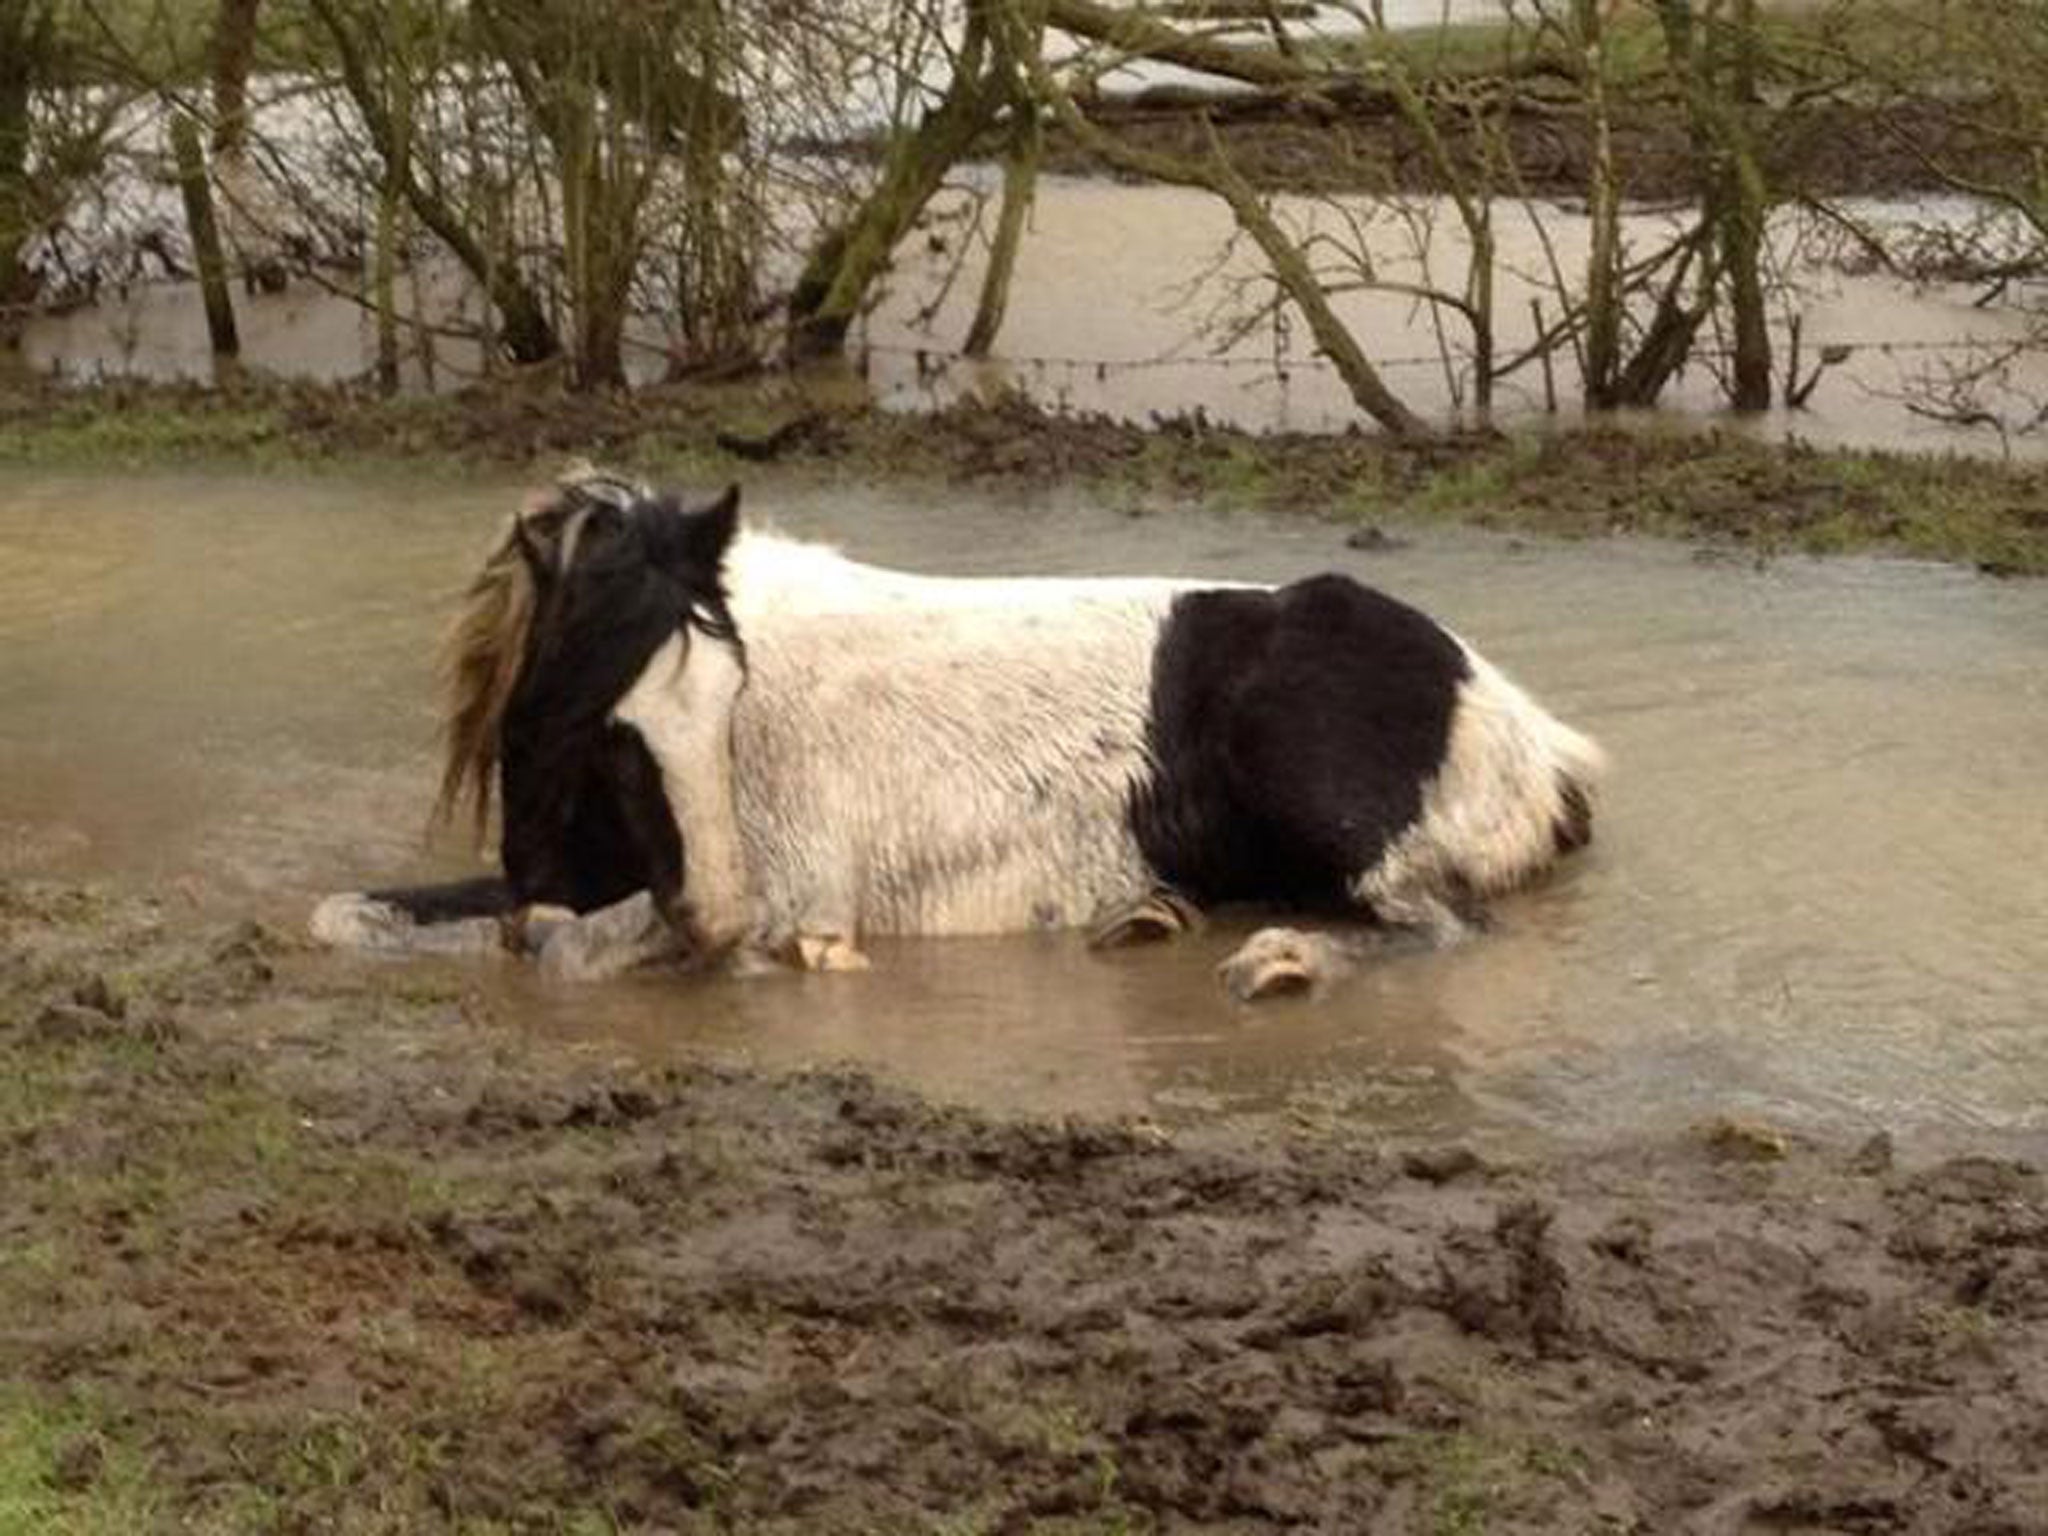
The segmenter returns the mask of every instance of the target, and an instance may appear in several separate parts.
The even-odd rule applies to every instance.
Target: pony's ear
[[[732,483],[713,503],[687,514],[685,556],[691,563],[701,569],[719,570],[738,528],[740,503],[740,487]]]
[[[543,565],[543,555],[529,528],[525,514],[521,514],[514,519],[512,529],[512,543],[532,573],[538,577]]]
[[[509,542],[520,556],[532,580],[538,585],[546,586],[554,574],[546,533],[535,526],[537,519],[547,511],[545,507],[537,510],[529,507],[514,516]]]

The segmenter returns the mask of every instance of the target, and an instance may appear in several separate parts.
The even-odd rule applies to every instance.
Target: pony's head
[[[617,803],[620,776],[644,788],[652,770],[639,743],[622,740],[610,717],[619,700],[672,638],[687,648],[692,632],[738,646],[723,584],[723,560],[738,526],[738,489],[701,506],[580,465],[516,515],[469,587],[448,647],[445,755],[437,814],[447,818],[471,800],[478,840],[486,829],[494,780],[502,783],[507,873],[522,897],[594,905],[650,883],[646,869],[603,870],[595,866],[620,863],[632,843],[631,808]]]

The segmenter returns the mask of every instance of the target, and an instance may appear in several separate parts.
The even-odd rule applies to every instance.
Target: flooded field
[[[894,289],[855,337],[856,361],[879,400],[905,410],[929,409],[971,392],[1015,387],[1048,406],[1135,420],[1192,411],[1253,430],[1338,431],[1361,420],[1333,370],[1315,356],[1302,329],[1283,339],[1270,323],[1234,331],[1234,323],[1270,295],[1252,250],[1232,243],[1231,217],[1215,200],[1180,189],[1048,176],[1040,186],[996,356],[978,362],[955,357],[973,312],[985,246],[971,242],[955,274],[951,243],[934,253],[918,235],[906,249]],[[1717,413],[1722,396],[1706,362],[1685,370],[1665,397],[1665,420],[1710,420],[1772,440],[1790,434],[1816,443],[1928,451],[1998,452],[1998,437],[1933,421],[1910,407],[1948,368],[1980,360],[2027,335],[2026,315],[2013,308],[1977,307],[1975,289],[1836,270],[1815,230],[1785,217],[1773,235],[1792,285],[1777,313],[1781,367],[1790,315],[1801,315],[1805,368],[1829,345],[1846,349],[1805,407],[1737,422]],[[27,367],[70,377],[212,378],[203,311],[190,284],[154,284],[29,326],[22,355]],[[329,381],[367,376],[376,354],[372,315],[341,294],[302,285],[281,296],[238,296],[244,365],[272,374]],[[1430,419],[1450,420],[1470,401],[1469,342],[1453,328],[1440,340],[1426,311],[1404,295],[1348,293],[1336,304],[1397,392]],[[1558,306],[1543,277],[1554,258],[1568,274],[1583,270],[1587,224],[1573,209],[1499,205],[1499,350],[1509,356],[1533,335],[1532,298]],[[1457,287],[1464,257],[1446,208],[1417,200],[1407,213],[1437,226],[1422,260],[1405,216],[1352,199],[1339,206],[1283,196],[1278,205],[1297,227],[1342,235],[1341,217],[1357,217],[1383,277]],[[1546,386],[1533,365],[1500,382],[1496,414],[1507,422],[1546,418]],[[433,317],[474,323],[474,299],[448,270],[425,271],[418,294]],[[475,343],[446,337],[437,343],[435,387],[455,387],[479,377]],[[1967,216],[1967,209],[1925,200],[1853,208],[1872,225]],[[2024,352],[2004,374],[2015,401],[2048,393],[2048,357]],[[659,380],[668,358],[662,336],[643,328],[627,359],[636,377]],[[1647,250],[1667,235],[1677,214],[1632,214],[1626,236]],[[1576,379],[1566,359],[1557,369],[1558,420],[1575,420]],[[2013,439],[2015,454],[2046,447],[2037,436]]]
[[[438,970],[535,1034],[616,1041],[653,1060],[704,1057],[776,1067],[854,1061],[945,1099],[987,1108],[1210,1121],[1244,1111],[1458,1134],[1610,1135],[1736,1112],[1810,1128],[2048,1142],[2048,1052],[2036,979],[2048,965],[2048,672],[2048,590],[1894,562],[1707,563],[1675,545],[1552,546],[1435,530],[1392,552],[1354,553],[1325,525],[1199,515],[1134,520],[1077,501],[913,503],[906,493],[774,489],[754,491],[754,512],[875,561],[957,572],[1171,572],[1275,580],[1336,566],[1424,606],[1468,636],[1611,750],[1618,767],[1596,847],[1554,883],[1501,904],[1496,932],[1449,953],[1390,952],[1328,1000],[1237,1010],[1208,974],[1242,924],[1160,951],[1093,956],[1071,937],[879,944],[875,975],[729,982],[647,977],[589,991],[551,992],[511,965]],[[114,878],[183,893],[201,910],[297,926],[320,892],[469,866],[461,848],[421,843],[433,769],[433,648],[454,591],[520,488],[365,477],[24,475],[0,476],[0,874]]]

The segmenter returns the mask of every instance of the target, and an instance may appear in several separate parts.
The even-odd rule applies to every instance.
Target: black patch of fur
[[[518,904],[507,881],[494,875],[435,885],[366,891],[368,899],[388,904],[406,913],[416,924],[425,925],[482,917],[503,917]]]
[[[1142,851],[1160,877],[1201,904],[1257,900],[1323,908],[1348,905],[1346,887],[1419,817],[1424,787],[1442,767],[1459,690],[1470,670],[1459,645],[1427,616],[1346,577],[1325,574],[1273,591],[1206,591],[1176,598],[1162,628],[1153,668],[1148,741],[1156,768],[1153,780],[1133,795],[1129,815]]]
[[[587,913],[648,888],[665,902],[681,891],[682,844],[662,789],[658,767],[636,731],[618,723],[605,723],[593,743],[552,741],[536,744],[508,730],[501,772],[503,819],[501,857],[508,884],[521,904],[543,902]]]
[[[1568,854],[1586,846],[1592,840],[1593,826],[1592,802],[1585,786],[1567,775],[1560,775],[1559,785],[1562,802],[1561,813],[1553,828],[1554,844],[1559,855]]]
[[[638,733],[609,719],[611,711],[665,641],[685,627],[737,642],[722,581],[722,561],[738,524],[736,490],[710,507],[693,513],[668,496],[619,502],[598,494],[570,508],[588,512],[567,570],[537,558],[538,609],[525,664],[501,724],[502,857],[508,881],[521,901],[547,901],[585,912],[649,888],[667,910],[682,897],[683,848],[655,763]]]

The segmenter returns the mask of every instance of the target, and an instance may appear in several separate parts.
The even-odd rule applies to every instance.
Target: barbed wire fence
[[[941,340],[884,339],[856,334],[848,358],[858,375],[871,378],[885,362],[894,388],[927,391],[935,401],[987,385],[1019,389],[1043,408],[1067,410],[1082,390],[1148,374],[1218,374],[1242,377],[1248,390],[1271,381],[1285,388],[1298,372],[1337,384],[1337,369],[1315,353],[1267,350],[1256,354],[1219,355],[1185,347],[1145,356],[1107,356],[1059,350],[1002,349],[977,357]],[[1808,344],[1830,369],[1863,357],[1924,360],[1955,373],[1979,370],[1988,360],[2041,359],[2048,363],[2048,334],[1906,339],[1876,336],[1833,337]],[[15,306],[31,320],[128,299],[138,290],[172,288],[190,280],[174,266],[59,303]],[[1989,413],[1937,408],[1907,397],[1908,391],[1860,387],[1911,414],[1960,428],[1987,428],[2003,438],[2048,427],[2048,417],[2014,430]],[[459,302],[453,313],[436,318],[404,317],[406,328],[443,340],[487,344],[488,330]],[[437,371],[450,386],[475,385],[505,373],[505,366],[485,360],[469,365],[444,353],[437,358]],[[1376,356],[1375,366],[1388,371],[1443,372],[1447,361],[1441,349]],[[673,349],[658,335],[628,335],[626,347],[651,365],[641,381],[656,381]],[[333,302],[364,304],[345,278],[315,270],[301,274],[311,287]],[[60,378],[148,377],[148,369],[99,366],[73,370],[61,354],[52,354],[52,371]],[[1710,368],[1732,356],[1732,348],[1704,338],[1695,343],[1688,363]],[[1548,405],[1531,389],[1527,405],[1509,414],[1523,417],[1557,411],[1554,391]],[[1937,390],[1939,381],[1923,382],[1923,390]],[[772,361],[761,372],[779,371]]]

